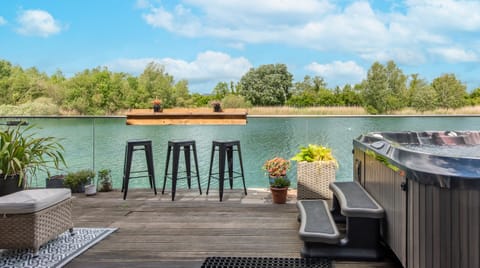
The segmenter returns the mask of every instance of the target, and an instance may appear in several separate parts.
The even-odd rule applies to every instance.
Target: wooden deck
[[[135,109],[126,113],[126,124],[129,125],[245,125],[247,122],[247,109],[225,109],[221,112],[213,112],[212,109],[204,108],[175,108],[173,109],[165,109],[161,112],[154,113],[152,109]]]
[[[218,193],[212,192],[207,196],[198,194],[196,189],[189,191],[179,191],[176,195],[176,199],[173,203],[169,194],[155,196],[151,190],[129,190],[126,202],[122,199],[122,195],[119,191],[100,193],[93,197],[86,197],[82,194],[74,194],[73,216],[76,227],[118,227],[117,231],[69,263],[67,267],[200,267],[206,256],[251,256],[274,257],[298,257],[302,244],[298,237],[298,228],[295,192],[290,192],[288,205],[272,205],[268,191],[249,189],[248,196],[243,196],[240,190],[226,190],[223,203],[218,201]],[[399,267],[390,257],[381,262],[335,262],[335,268],[372,267]]]

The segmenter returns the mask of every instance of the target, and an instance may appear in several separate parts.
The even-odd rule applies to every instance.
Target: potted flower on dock
[[[266,172],[269,177],[270,191],[271,189],[273,202],[277,204],[282,204],[286,203],[288,188],[290,185],[290,181],[287,177],[287,172],[290,168],[290,161],[286,159],[279,157],[274,157],[274,158],[267,160],[262,167]]]
[[[153,111],[156,112],[161,112],[163,111],[162,104],[161,106],[162,102],[160,99],[156,98],[152,101],[153,109]]]
[[[297,161],[297,199],[332,199],[333,195],[329,188],[329,184],[335,180],[336,170],[338,167],[338,163],[334,157],[330,148],[321,145],[309,144],[308,146],[300,147],[300,152],[294,156],[291,160]]]
[[[211,104],[213,108],[214,112],[222,112],[221,103],[220,101],[216,100],[215,100],[211,102]]]

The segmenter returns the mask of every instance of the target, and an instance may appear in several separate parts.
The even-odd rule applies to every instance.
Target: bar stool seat
[[[242,179],[244,191],[245,195],[247,195],[247,189],[246,189],[241,151],[240,140],[231,140],[229,141],[212,141],[212,148],[211,155],[207,191],[207,196],[209,191],[211,180],[213,178],[219,180],[219,194],[220,202],[223,200],[224,180],[228,179],[229,183],[230,189],[233,189],[233,179],[241,177]],[[233,161],[233,152],[237,150],[240,167],[240,171],[234,170]],[[219,164],[218,172],[212,173],[212,169],[216,151],[218,151]],[[225,170],[225,160],[228,164],[227,171]],[[225,178],[225,172],[228,172],[228,178]]]
[[[200,195],[202,194],[199,174],[198,165],[197,155],[196,150],[196,145],[194,140],[170,140],[168,142],[167,155],[166,159],[164,180],[162,190],[162,194],[164,194],[167,179],[171,179],[172,183],[172,188],[171,192],[172,196],[172,202],[175,198],[177,184],[177,180],[182,179],[187,179],[188,189],[191,189],[191,181],[192,173],[197,176],[197,179]],[[180,152],[182,149],[184,153],[185,167],[184,171],[185,176],[178,177],[179,162]],[[195,168],[195,172],[192,172],[191,167],[191,157],[190,152],[193,152]],[[173,152],[173,158],[171,168],[171,173],[169,173],[169,168],[170,156]]]
[[[157,193],[155,183],[154,166],[153,161],[152,144],[151,140],[127,140],[125,147],[125,154],[124,169],[122,186],[123,198],[125,201],[127,194],[129,181],[130,179],[141,178],[147,177],[149,179],[150,187],[154,189],[155,196]],[[147,164],[147,170],[138,170],[132,171],[132,165],[133,153],[136,151],[144,151]],[[139,174],[135,176],[130,176],[133,174]]]

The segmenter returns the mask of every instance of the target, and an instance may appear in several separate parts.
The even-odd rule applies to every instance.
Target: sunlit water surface
[[[124,118],[39,118],[27,119],[30,123],[39,126],[38,134],[58,137],[65,148],[65,156],[68,166],[66,172],[85,168],[100,169],[111,169],[115,188],[121,188],[125,142],[129,139],[152,139],[153,145],[155,170],[157,187],[162,185],[165,168],[167,141],[171,139],[192,139],[196,140],[202,186],[206,188],[212,139],[240,140],[247,186],[251,188],[268,186],[268,181],[261,167],[266,160],[278,156],[291,159],[297,152],[300,146],[315,143],[327,145],[333,149],[333,153],[340,165],[336,176],[337,180],[352,180],[352,140],[361,134],[374,131],[397,131],[476,130],[480,129],[480,117],[342,117],[256,118],[248,117],[248,125],[236,126],[127,126]],[[144,169],[144,156],[137,153],[134,157],[135,169]],[[136,179],[130,181],[130,187],[148,187],[147,179]],[[294,161],[288,176],[296,188],[296,165]],[[37,180],[33,180],[33,184],[40,186],[45,184],[46,174],[39,174]],[[185,181],[180,181],[178,187],[185,187]],[[236,181],[235,187],[240,187],[240,182]],[[478,152],[478,147],[471,150]],[[171,187],[169,181],[166,187]]]

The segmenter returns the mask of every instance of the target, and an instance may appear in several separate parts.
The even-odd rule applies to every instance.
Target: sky
[[[34,67],[50,75],[60,69],[68,78],[86,69],[106,67],[111,71],[140,75],[149,62],[159,63],[177,80],[188,79],[190,92],[210,93],[218,82],[238,81],[250,69],[265,64],[285,63],[296,81],[302,81],[305,75],[323,77],[330,88],[358,83],[365,79],[369,68],[376,61],[384,63],[392,59],[407,75],[416,73],[429,82],[443,74],[452,73],[471,90],[480,87],[480,1],[428,0],[367,0],[361,1],[345,0],[165,0],[0,0],[0,58],[25,68]]]

